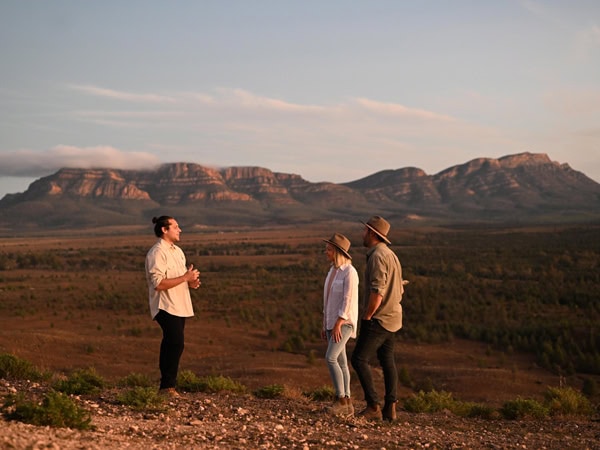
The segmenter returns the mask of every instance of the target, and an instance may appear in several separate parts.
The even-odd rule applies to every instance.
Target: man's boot
[[[393,422],[397,419],[396,410],[396,402],[386,402],[383,409],[382,414],[383,419],[388,421]]]
[[[382,420],[382,413],[381,408],[379,404],[375,404],[373,405],[367,405],[367,407],[357,415],[360,417],[367,419],[365,420]]]

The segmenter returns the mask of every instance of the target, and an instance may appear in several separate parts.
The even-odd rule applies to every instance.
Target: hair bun
[[[157,217],[153,217],[152,219],[152,223],[155,224],[157,223],[158,219]]]

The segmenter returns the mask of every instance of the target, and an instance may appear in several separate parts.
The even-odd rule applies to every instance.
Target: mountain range
[[[289,224],[331,220],[363,220],[376,213],[397,221],[421,223],[557,223],[598,221],[600,217],[600,184],[565,164],[552,161],[546,154],[521,153],[497,158],[478,158],[431,175],[412,167],[384,170],[348,183],[310,182],[295,174],[278,173],[262,167],[231,167],[218,169],[192,163],[171,163],[162,165],[155,170],[83,169],[65,168],[33,182],[25,192],[6,195],[0,202],[0,227],[5,230],[65,229],[149,223],[152,216],[166,214],[176,217],[180,222],[200,226],[260,226],[272,224]]]

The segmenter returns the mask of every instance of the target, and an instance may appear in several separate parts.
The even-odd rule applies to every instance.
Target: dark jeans
[[[175,387],[176,383],[180,359],[184,349],[184,336],[185,318],[172,315],[161,309],[155,318],[161,328],[163,333],[160,349],[159,364],[161,375],[160,389],[170,388]]]
[[[397,382],[398,376],[394,356],[394,346],[396,337],[396,333],[387,330],[381,326],[377,320],[374,319],[369,321],[362,319],[359,334],[351,360],[352,365],[356,372],[364,392],[366,402],[370,407],[379,404],[379,397],[373,383],[372,374],[369,365],[369,361],[376,355],[383,370],[385,389],[385,403],[391,403],[396,401],[397,391]]]

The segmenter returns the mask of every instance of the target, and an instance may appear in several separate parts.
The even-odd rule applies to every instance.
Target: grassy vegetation
[[[79,406],[73,399],[62,393],[51,390],[43,398],[41,403],[33,399],[28,398],[22,393],[7,396],[2,407],[2,413],[7,420],[14,420],[41,426],[64,427],[74,428],[83,430],[92,428],[91,421],[91,417],[88,411]]]
[[[94,368],[89,368],[85,369],[79,369],[75,371],[66,379],[56,381],[53,386],[55,390],[68,394],[74,395],[97,394],[106,386],[106,381],[98,374]]]
[[[242,393],[246,391],[246,387],[228,377],[220,376],[222,375],[215,376],[199,377],[191,371],[187,370],[183,370],[178,375],[177,383],[179,388],[185,391],[192,392],[207,392],[211,393],[226,392],[233,392]]]
[[[451,393],[436,390],[420,391],[403,400],[403,409],[413,413],[432,413],[447,411],[462,417],[493,419],[502,418],[512,420],[532,418],[537,419],[560,416],[586,418],[594,414],[592,403],[584,394],[569,387],[561,388],[548,387],[543,402],[532,399],[517,398],[506,402],[497,410],[488,405],[457,400]],[[85,429],[93,428],[90,412],[80,406],[77,401],[66,393],[78,395],[82,394],[104,396],[108,387],[102,378],[98,376],[93,368],[75,370],[68,379],[52,386],[62,388],[64,392],[60,392],[48,384],[48,390],[40,400],[34,394],[21,392],[5,395],[0,411],[6,420],[15,420],[36,425]],[[165,399],[155,387],[146,387],[147,377],[133,373],[118,382],[122,388],[116,395],[116,402],[137,411],[158,412],[166,410]],[[185,391],[215,393],[228,392],[242,394],[247,392],[247,387],[227,377],[219,376],[199,377],[191,371],[182,371],[178,378],[179,388]],[[254,396],[262,399],[293,398],[297,396],[283,385],[273,384],[254,390]],[[303,392],[302,396],[316,402],[330,401],[336,397],[331,386],[322,386],[308,392]],[[18,372],[15,379],[25,379],[29,372]],[[0,360],[8,360],[7,355],[0,355]]]
[[[452,394],[444,391],[431,391],[427,392],[421,391],[405,399],[403,404],[406,411],[418,413],[433,413],[446,410],[463,417],[476,417],[488,419],[501,417],[512,420],[528,418],[542,419],[551,416],[576,416],[587,417],[591,415],[593,411],[589,400],[581,393],[567,386],[567,388],[548,388],[543,402],[532,399],[517,398],[504,403],[500,409],[496,410],[490,406],[472,402],[464,402],[455,399]]]
[[[600,372],[600,226],[585,227],[542,227],[535,229],[460,228],[430,231],[393,229],[392,241],[403,266],[405,278],[410,281],[403,302],[405,320],[400,339],[413,342],[439,343],[464,338],[487,343],[493,352],[500,355],[526,350],[535,356],[539,365],[563,376],[587,376],[585,389],[597,397],[599,390],[594,379]],[[187,259],[202,271],[202,289],[192,293],[195,309],[203,321],[216,317],[237,328],[264,332],[269,338],[270,349],[305,354],[309,363],[314,357],[314,348],[319,345],[322,314],[322,287],[327,268],[321,241],[290,243],[280,234],[273,242],[223,239],[213,241],[199,237],[182,243]],[[45,315],[51,328],[53,320],[77,321],[92,311],[101,313],[110,319],[99,325],[99,332],[135,339],[149,335],[158,336],[159,329],[148,321],[147,292],[143,270],[144,258],[149,246],[122,239],[110,245],[71,246],[60,243],[51,248],[12,246],[0,251],[0,314],[21,317]],[[28,379],[44,376],[12,359],[0,360],[0,375],[31,371]],[[362,278],[365,250],[351,233],[346,233],[354,240],[352,248],[353,262]],[[431,380],[412,380],[407,372],[401,370],[401,383],[415,390],[430,390]],[[84,355],[94,354],[98,347],[91,337],[81,347]],[[130,387],[143,387],[149,380],[132,380]],[[63,381],[63,388],[67,393],[77,381]]]
[[[42,371],[29,362],[10,354],[0,354],[0,378],[7,379],[26,379],[36,381],[46,380],[50,378],[51,373],[46,371]]]
[[[122,404],[128,406],[134,410],[143,411],[160,411],[164,409],[165,398],[159,394],[155,387],[143,387],[137,386],[120,393],[117,397],[117,401]]]

